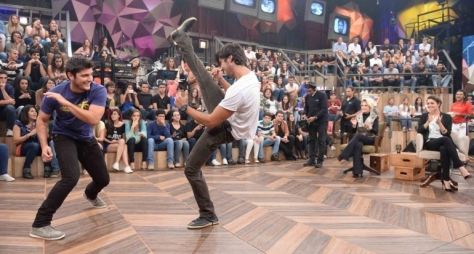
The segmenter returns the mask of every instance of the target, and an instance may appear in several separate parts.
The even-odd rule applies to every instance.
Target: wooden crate
[[[388,170],[389,170],[389,155],[387,154],[370,154],[370,160],[369,158],[370,163],[370,167],[376,170],[380,173],[384,172]]]
[[[425,168],[423,167],[407,167],[395,166],[394,169],[394,176],[396,179],[414,181],[414,180],[418,180],[425,177]]]
[[[392,153],[390,156],[390,166],[399,167],[404,167],[423,168],[424,166],[424,161],[415,154],[417,153],[407,153],[404,152],[400,153]]]

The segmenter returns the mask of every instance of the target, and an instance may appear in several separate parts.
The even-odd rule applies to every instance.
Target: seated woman
[[[41,148],[37,137],[36,124],[37,112],[34,106],[28,105],[23,108],[18,119],[13,128],[13,141],[16,146],[16,156],[26,156],[25,161],[23,167],[23,178],[29,179],[33,179],[31,172],[31,165],[36,156],[41,155]],[[51,176],[51,167],[50,162],[45,162],[44,167],[44,177],[47,178]]]
[[[179,111],[174,110],[172,113],[172,121],[170,125],[170,133],[172,138],[174,142],[174,159],[175,167],[182,167],[186,165],[180,163],[179,160],[181,156],[181,152],[183,152],[183,160],[185,163],[189,155],[190,147],[189,143],[186,138],[186,132],[185,127],[180,123],[181,116]]]
[[[412,115],[414,114],[414,110],[413,106],[409,103],[409,101],[408,97],[404,97],[402,101],[402,104],[399,105],[399,110],[400,124],[402,128],[403,131],[411,131],[412,125]]]
[[[141,115],[139,109],[132,109],[131,116],[131,120],[125,120],[125,134],[127,146],[127,149],[130,166],[133,169],[135,169],[134,159],[134,155],[135,151],[141,151],[143,160],[141,169],[147,169],[147,164],[146,159],[148,156],[148,150],[147,133],[146,122],[141,119]]]
[[[120,171],[119,164],[121,158],[125,165],[124,172],[127,173],[132,173],[133,171],[129,164],[128,156],[126,148],[125,139],[125,125],[121,119],[121,113],[119,109],[113,108],[110,112],[106,126],[106,136],[104,140],[104,152],[116,152],[116,157],[112,167],[115,170]]]
[[[450,166],[452,162],[454,168],[458,168],[462,176],[466,179],[471,176],[460,159],[456,150],[456,146],[451,138],[452,119],[450,115],[440,111],[440,107],[442,102],[438,97],[433,96],[429,96],[426,101],[427,110],[428,112],[423,114],[420,119],[418,125],[418,133],[422,133],[424,142],[423,149],[440,152],[441,168],[441,177],[443,189],[450,192],[457,190],[457,186],[450,180]]]
[[[44,97],[44,93],[48,92],[51,89],[56,85],[56,81],[54,79],[48,78],[46,78],[42,80],[42,87],[35,92],[35,98],[36,108],[39,109],[43,98]]]
[[[338,157],[339,161],[347,162],[350,157],[353,157],[353,178],[362,178],[363,164],[362,149],[363,145],[374,145],[376,137],[378,133],[378,116],[373,106],[369,105],[368,101],[364,99],[361,103],[361,112],[355,117],[351,119],[352,127],[351,131],[355,134],[350,141],[346,147],[341,153]]]
[[[15,93],[15,106],[17,110],[21,110],[21,108],[27,105],[34,105],[36,104],[35,99],[35,92],[30,89],[29,81],[27,77],[23,76],[19,76],[15,79],[14,83]]]

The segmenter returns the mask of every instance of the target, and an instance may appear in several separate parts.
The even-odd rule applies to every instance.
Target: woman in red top
[[[469,119],[465,117],[472,115],[472,104],[467,101],[467,96],[464,90],[458,90],[455,95],[456,101],[452,104],[450,112],[453,119],[452,130],[452,134],[460,136],[466,136],[467,134],[466,127],[467,129],[466,123]]]

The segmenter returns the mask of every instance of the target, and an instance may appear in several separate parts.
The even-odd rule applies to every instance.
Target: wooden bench
[[[11,170],[9,174],[14,177],[22,177],[23,173],[23,167],[25,160],[26,157],[22,157],[12,156],[11,159],[12,163]],[[40,156],[36,156],[31,165],[31,174],[35,177],[42,177],[44,174],[44,165],[41,157]]]

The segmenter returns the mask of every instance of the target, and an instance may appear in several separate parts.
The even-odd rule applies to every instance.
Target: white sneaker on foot
[[[250,164],[250,160],[248,159],[246,159],[245,162],[245,164]]]
[[[42,227],[38,228],[33,227],[29,235],[32,237],[47,240],[57,240],[61,239],[65,237],[65,233],[56,229],[49,225],[49,226]]]
[[[212,165],[215,166],[219,166],[222,164],[220,163],[215,159],[214,158],[211,162]]]
[[[134,172],[131,168],[130,166],[127,166],[124,168],[124,172],[127,173],[133,173]]]
[[[4,175],[0,175],[0,181],[6,181],[8,182],[15,181],[15,178],[12,177],[8,174],[2,174]]]
[[[224,158],[222,162],[223,165],[228,165],[228,162],[226,158]]]
[[[13,131],[10,129],[8,129],[6,133],[6,137],[12,137],[13,135]]]
[[[120,171],[119,164],[120,163],[116,162],[114,164],[113,162],[112,168],[117,171]]]

